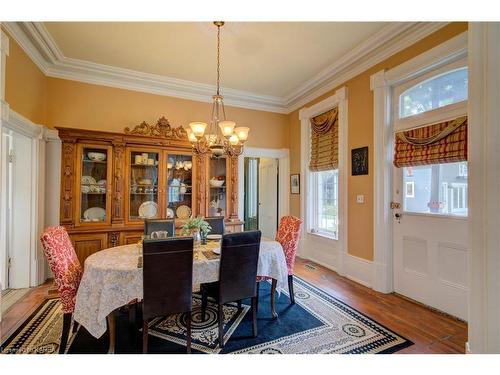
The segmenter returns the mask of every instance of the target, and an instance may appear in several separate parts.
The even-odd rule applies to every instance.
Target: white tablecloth
[[[143,299],[143,285],[142,268],[138,268],[138,259],[141,254],[140,246],[133,244],[110,248],[96,253],[87,258],[85,262],[84,273],[77,293],[74,319],[85,327],[94,337],[99,338],[106,330],[106,317],[116,309],[127,304],[134,299]],[[281,246],[278,242],[263,238],[261,242],[257,275],[270,277],[277,280],[277,291],[280,292],[287,287],[287,269],[285,257]],[[193,285],[217,281],[219,276],[219,258],[213,259],[208,259],[203,256],[193,262]]]

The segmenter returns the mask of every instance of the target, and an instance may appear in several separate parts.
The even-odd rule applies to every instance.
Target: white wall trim
[[[369,288],[373,287],[372,281],[373,267],[373,262],[365,259],[354,256],[349,254],[345,254],[344,261],[344,272],[346,277],[352,280]]]
[[[45,75],[53,77],[149,93],[205,102],[210,102],[215,88],[211,85],[146,73],[65,57],[60,50],[54,40],[41,22],[7,22],[3,24],[7,30]],[[232,106],[281,113],[289,113],[327,92],[398,52],[408,47],[446,25],[446,22],[398,22],[390,24],[376,33],[325,69],[306,81],[296,89],[284,97],[266,95],[228,88],[223,89],[226,104]]]
[[[299,251],[299,256],[309,259],[319,259],[325,266],[336,270],[339,274],[344,275],[343,261],[347,250],[347,189],[348,131],[348,108],[347,87],[341,87],[333,95],[310,107],[300,110],[299,117],[301,124],[301,179],[300,183],[301,187],[300,203],[301,207],[301,217],[304,222]],[[310,118],[330,110],[338,105],[339,110],[339,167],[338,171],[339,195],[338,199],[339,205],[339,231],[338,240],[323,238],[309,233],[310,224],[309,219],[310,214],[307,202],[310,192],[310,172],[308,167],[310,151]]]
[[[25,136],[31,139],[31,195],[25,198],[30,200],[30,216],[29,233],[25,234],[30,236],[30,247],[29,286],[38,286],[46,280],[46,264],[45,260],[39,239],[41,233],[45,226],[45,217],[47,213],[56,210],[58,215],[58,207],[46,207],[45,202],[46,184],[45,175],[47,168],[53,168],[45,162],[46,142],[52,142],[58,140],[57,132],[36,124],[14,111],[10,109],[8,103],[1,101],[2,113],[2,132],[14,132]],[[6,238],[6,228],[3,221],[0,225],[0,237],[4,242]],[[59,190],[59,186],[58,181],[55,181],[57,189],[53,190],[58,196]],[[6,246],[6,243],[0,243],[0,246]],[[1,180],[4,181],[3,170]],[[4,192],[2,190],[2,201]]]
[[[432,70],[465,58],[467,54],[467,31],[445,42],[388,71],[384,70],[378,72],[371,76],[370,85],[374,95],[374,164],[373,168],[374,178],[374,244],[373,289],[387,294],[394,290],[393,282],[392,237],[392,213],[390,207],[392,196],[392,151],[393,147],[392,130],[392,91],[394,86],[423,75]],[[462,111],[462,106],[457,110]]]
[[[500,23],[472,22],[469,25],[469,101],[469,152],[468,158],[469,168],[469,236],[470,240],[469,263],[469,302],[468,345],[470,353],[500,353],[500,279],[499,275],[500,265],[500,233],[499,229],[500,215],[500,163],[498,153],[500,146]]]
[[[245,147],[243,153],[239,158],[238,163],[238,169],[239,173],[238,180],[238,194],[239,198],[238,207],[239,216],[242,220],[244,216],[244,157],[269,158],[278,159],[279,177],[279,184],[278,189],[279,193],[278,210],[279,217],[278,219],[289,214],[289,178],[290,174],[289,165],[289,149],[273,149],[267,148]]]

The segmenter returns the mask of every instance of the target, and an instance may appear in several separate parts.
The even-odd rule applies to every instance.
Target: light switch
[[[357,203],[364,203],[364,195],[357,195],[356,198]]]

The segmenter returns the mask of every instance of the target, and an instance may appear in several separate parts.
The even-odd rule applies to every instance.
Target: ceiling
[[[221,33],[221,83],[223,87],[265,95],[284,97],[345,55],[355,47],[385,27],[388,23],[374,22],[238,22],[225,24]],[[65,57],[205,84],[215,84],[216,74],[216,27],[208,22],[47,22],[43,24]]]

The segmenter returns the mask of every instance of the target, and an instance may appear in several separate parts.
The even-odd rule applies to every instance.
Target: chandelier
[[[238,156],[242,154],[244,144],[248,137],[249,127],[237,127],[234,121],[227,120],[224,106],[223,97],[220,93],[220,29],[225,23],[221,21],[217,21],[213,23],[217,28],[217,75],[216,94],[212,96],[213,100],[211,118],[207,133],[207,123],[199,121],[191,122],[187,130],[188,138],[192,145],[194,151],[199,154],[211,154],[213,157],[218,158],[225,155],[230,156]]]

